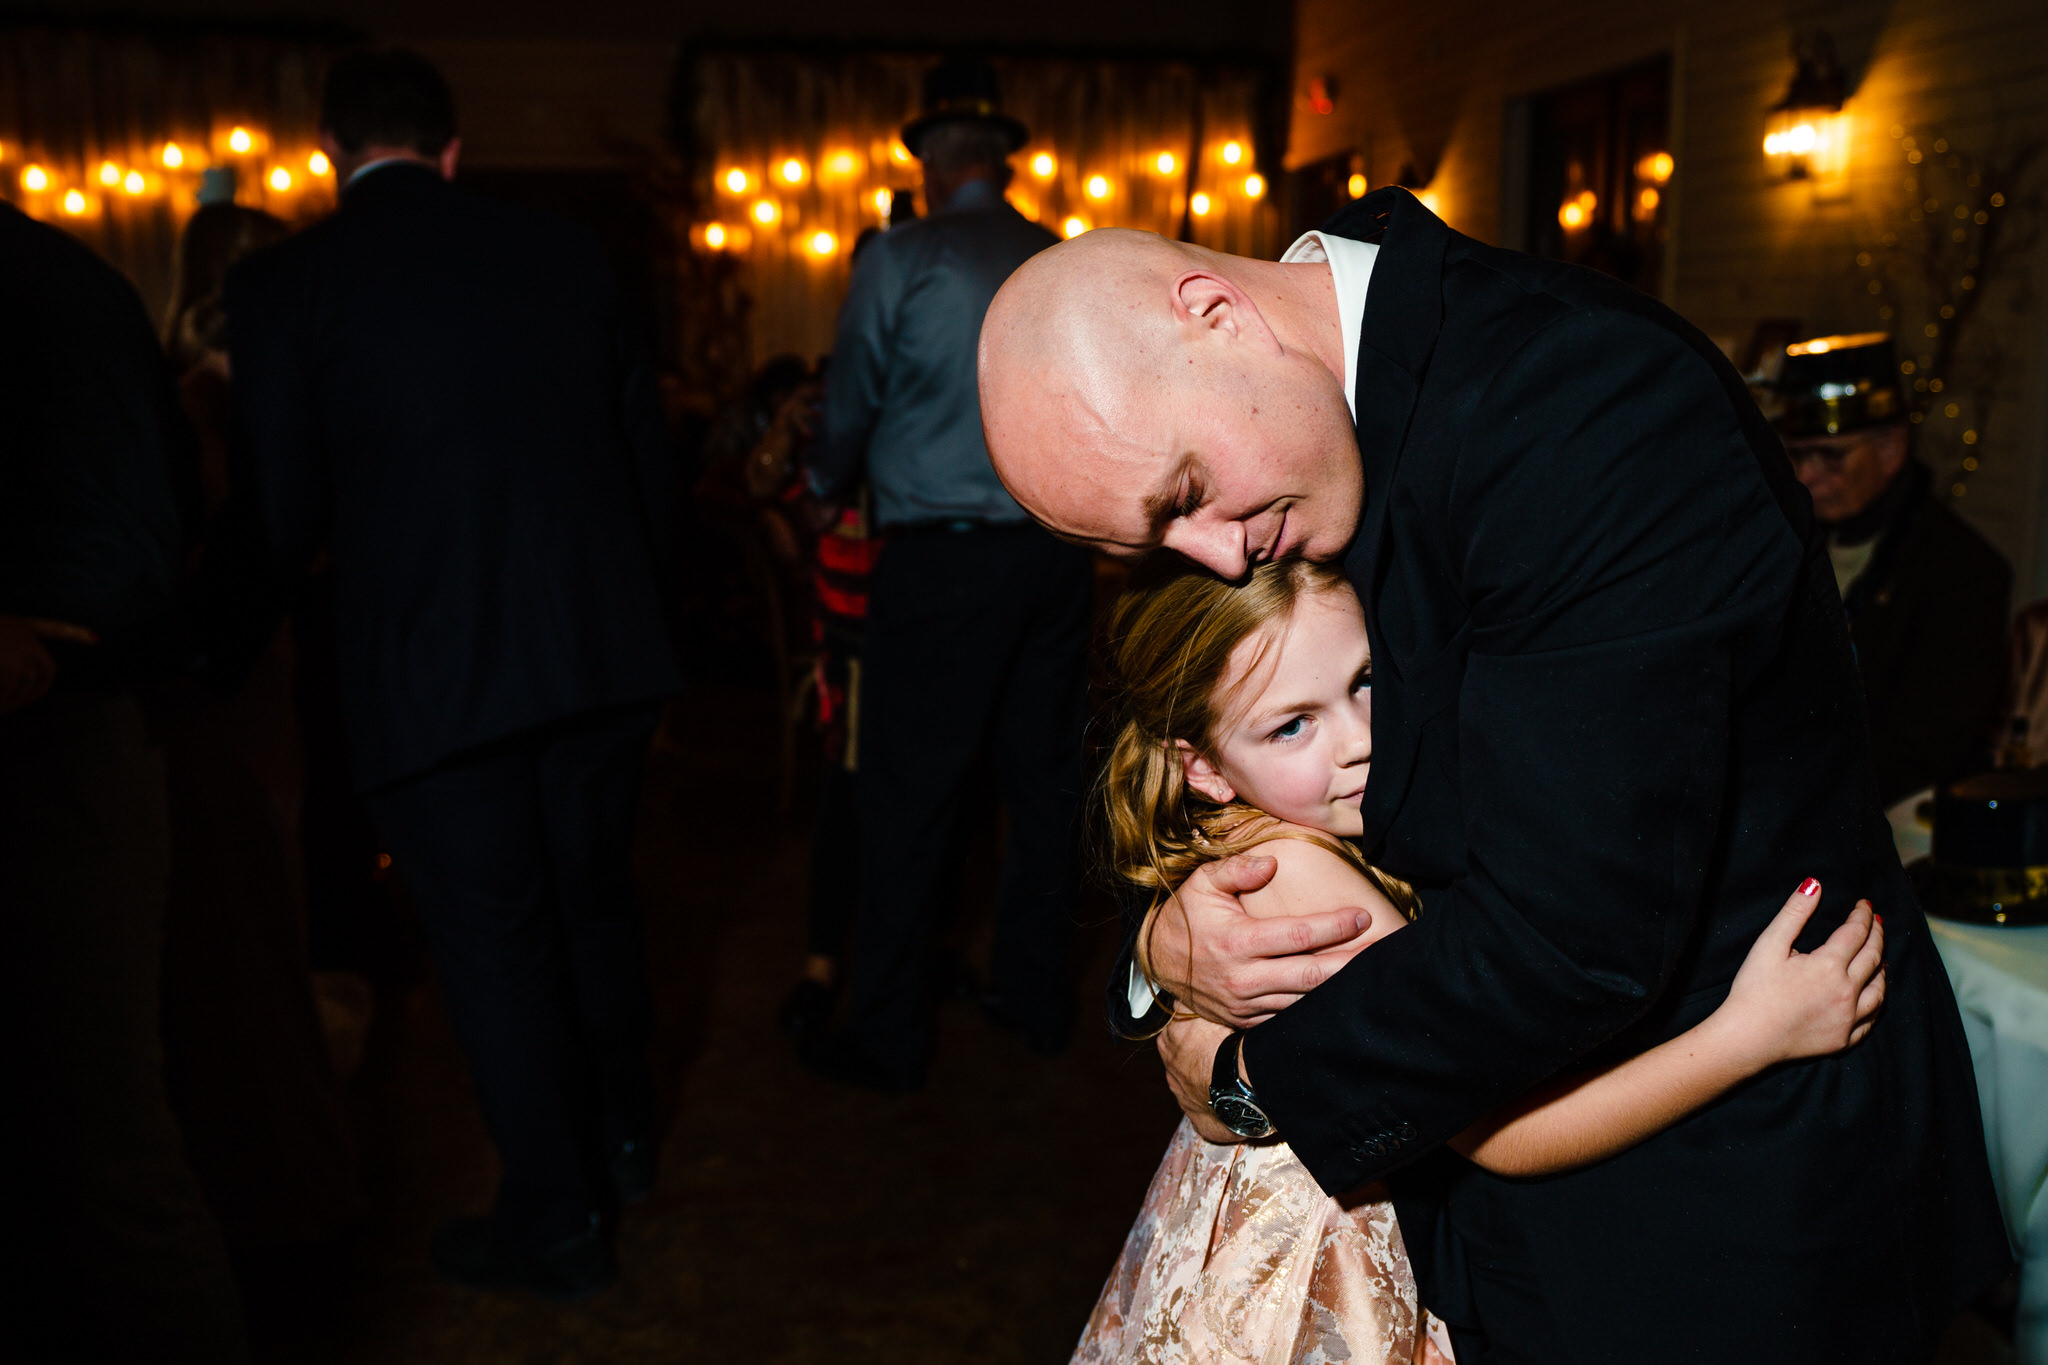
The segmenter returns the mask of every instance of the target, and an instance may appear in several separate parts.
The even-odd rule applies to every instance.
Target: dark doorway
[[[1585,265],[1624,280],[1651,295],[1659,291],[1668,216],[1668,183],[1675,169],[1670,150],[1671,63],[1667,55],[1537,96],[1527,101],[1527,175],[1523,243],[1537,254]]]

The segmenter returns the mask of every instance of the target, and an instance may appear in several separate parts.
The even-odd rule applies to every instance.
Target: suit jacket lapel
[[[1409,676],[1415,661],[1400,659],[1380,628],[1379,597],[1387,562],[1389,510],[1414,406],[1442,325],[1442,266],[1450,231],[1404,189],[1390,188],[1372,193],[1336,215],[1322,230],[1380,245],[1362,321],[1354,390],[1358,445],[1366,487],[1361,527],[1346,555],[1346,571],[1361,598],[1374,654],[1375,696],[1374,761],[1363,802],[1366,847],[1379,844],[1406,794],[1425,717],[1415,712],[1429,700],[1414,695]]]

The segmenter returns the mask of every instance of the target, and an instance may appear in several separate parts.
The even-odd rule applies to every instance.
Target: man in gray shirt
[[[992,297],[1019,264],[1058,239],[1007,205],[1008,156],[1027,140],[1023,125],[1000,114],[993,74],[980,62],[952,60],[927,73],[924,115],[903,129],[904,144],[921,160],[929,217],[891,230],[864,251],[841,315],[828,377],[826,436],[808,471],[815,492],[841,494],[865,465],[886,546],[872,578],[863,648],[858,744],[860,845],[856,934],[847,1019],[842,1032],[806,1041],[805,1061],[827,1076],[872,1088],[905,1092],[921,1085],[929,1046],[929,963],[971,764],[984,745],[1009,817],[987,1005],[1035,1051],[1052,1054],[1065,1046],[1072,1014],[1066,959],[1079,881],[1078,826],[1091,570],[1088,555],[1041,532],[997,480],[983,443],[975,363],[979,328]]]

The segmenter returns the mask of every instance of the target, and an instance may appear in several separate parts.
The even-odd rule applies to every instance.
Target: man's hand
[[[1208,1104],[1216,1050],[1232,1030],[1203,1019],[1178,1019],[1158,1035],[1156,1043],[1166,1070],[1168,1083],[1185,1115],[1204,1139],[1215,1144],[1234,1144],[1245,1140],[1222,1124]]]
[[[1157,913],[1148,943],[1151,966],[1161,982],[1186,1009],[1218,1023],[1242,1028],[1271,1017],[1332,976],[1352,958],[1356,948],[1329,949],[1346,944],[1371,925],[1370,912],[1354,907],[1298,917],[1253,918],[1238,898],[1268,885],[1278,866],[1268,855],[1243,854],[1198,868]]]
[[[56,665],[42,641],[61,640],[83,644],[97,643],[97,636],[86,628],[58,621],[0,614],[0,716],[21,708],[45,696],[56,679]]]

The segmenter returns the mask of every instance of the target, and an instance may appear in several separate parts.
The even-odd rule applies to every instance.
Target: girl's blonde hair
[[[1285,829],[1283,822],[1242,802],[1215,803],[1187,785],[1180,742],[1214,760],[1216,732],[1229,698],[1225,687],[1231,656],[1240,644],[1268,625],[1288,622],[1300,601],[1314,594],[1350,590],[1344,575],[1330,566],[1289,559],[1260,565],[1243,582],[1231,583],[1187,566],[1153,564],[1141,569],[1112,610],[1105,646],[1105,686],[1112,717],[1112,736],[1099,784],[1099,807],[1109,867],[1121,882],[1153,892],[1147,923],[1136,939],[1138,965],[1156,983],[1147,952],[1150,918],[1194,869],[1278,837],[1301,838],[1327,848],[1360,869],[1404,914],[1413,914],[1414,895],[1406,885],[1375,870],[1346,840]]]

